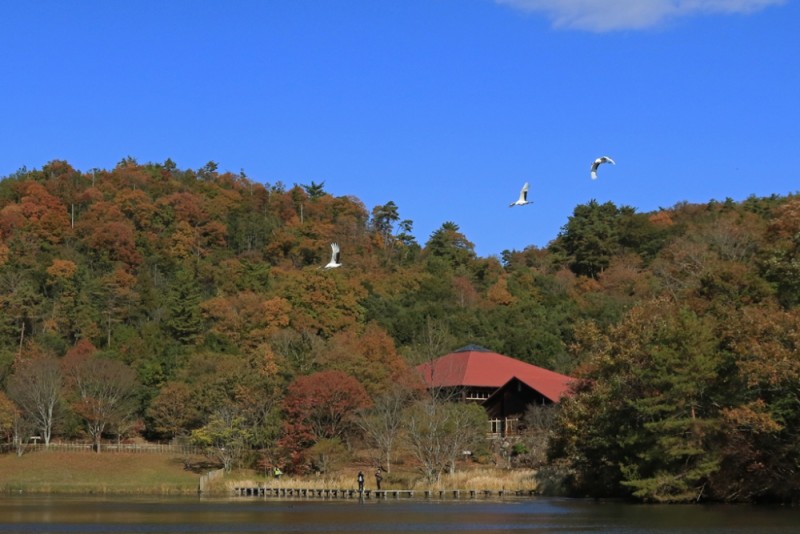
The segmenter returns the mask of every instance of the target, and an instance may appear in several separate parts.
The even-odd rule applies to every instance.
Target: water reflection
[[[679,532],[688,534],[743,533],[759,532],[780,534],[797,532],[800,524],[800,511],[782,508],[739,506],[654,506],[584,500],[538,498],[491,500],[285,500],[238,498],[234,499],[86,497],[35,496],[8,496],[0,499],[0,533],[108,533],[112,534],[163,533],[351,533],[355,532],[396,533],[418,532],[435,533],[465,532],[486,534],[522,532],[529,533],[566,533],[613,532],[636,534]]]

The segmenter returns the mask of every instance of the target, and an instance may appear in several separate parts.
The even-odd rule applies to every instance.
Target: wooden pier
[[[455,499],[466,498],[481,498],[512,496],[531,496],[535,495],[534,491],[475,490],[451,489],[445,490],[408,490],[394,489],[372,490],[366,489],[360,492],[356,489],[304,488],[295,488],[257,486],[253,487],[234,487],[234,495],[242,497],[312,498],[335,499],[380,499],[423,498],[427,499],[434,498],[442,499],[449,498]]]

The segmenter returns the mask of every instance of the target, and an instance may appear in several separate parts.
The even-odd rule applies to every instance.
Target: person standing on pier
[[[364,476],[362,471],[359,471],[357,478],[358,484],[358,490],[360,493],[363,492],[364,488]]]
[[[375,474],[376,484],[377,490],[381,490],[381,484],[382,478],[381,469],[379,466]]]

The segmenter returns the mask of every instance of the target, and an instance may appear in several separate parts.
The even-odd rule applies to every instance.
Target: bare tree
[[[403,412],[413,398],[414,391],[399,384],[395,384],[390,390],[374,399],[374,404],[371,408],[361,412],[356,421],[365,434],[366,438],[379,450],[382,458],[383,467],[389,474],[391,470],[392,455],[403,430]]]
[[[93,356],[80,362],[68,371],[77,398],[74,404],[75,411],[85,420],[87,430],[93,441],[96,451],[100,453],[100,441],[103,433],[107,427],[120,422],[131,415],[134,409],[133,396],[136,386],[135,372],[128,366],[120,362],[97,356]]]
[[[128,411],[121,415],[121,417],[114,421],[111,430],[116,436],[117,440],[117,445],[121,445],[123,439],[135,435],[144,428],[144,421],[140,418],[132,411]]]
[[[455,340],[450,332],[448,325],[442,320],[426,316],[424,325],[414,338],[414,342],[407,356],[408,361],[413,365],[434,361],[434,360],[447,352],[452,347]]]
[[[471,451],[478,447],[479,442],[486,439],[486,434],[484,430],[486,426],[486,412],[482,407],[476,404],[450,403],[448,413],[449,418],[448,431],[444,444],[447,462],[445,466],[450,474],[454,474],[457,460],[467,451]]]
[[[12,421],[12,442],[18,457],[23,456],[29,444],[29,437],[34,430],[34,426],[30,420],[25,419],[21,413],[18,410]]]
[[[413,404],[406,412],[404,416],[407,445],[414,457],[419,461],[422,472],[429,482],[436,482],[446,468],[450,473],[454,472],[456,460],[463,451],[471,449],[484,436],[480,429],[485,427],[486,414],[479,405],[443,402],[433,396]]]
[[[8,394],[21,410],[24,419],[30,420],[40,432],[45,445],[49,446],[58,407],[61,399],[62,375],[58,360],[51,356],[40,355],[35,357],[18,361],[14,372],[9,379],[8,388]]]
[[[517,463],[531,467],[538,467],[545,464],[547,460],[546,456],[550,435],[554,426],[558,411],[558,405],[538,405],[532,404],[526,410],[522,420],[523,426],[522,438],[524,447],[515,460]]]

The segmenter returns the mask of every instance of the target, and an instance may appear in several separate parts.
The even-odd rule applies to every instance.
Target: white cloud
[[[624,29],[641,29],[655,26],[669,19],[698,14],[729,13],[751,13],[773,5],[783,4],[786,0],[494,0],[498,3],[531,12],[542,12],[552,19],[554,27],[572,28],[600,32]]]

